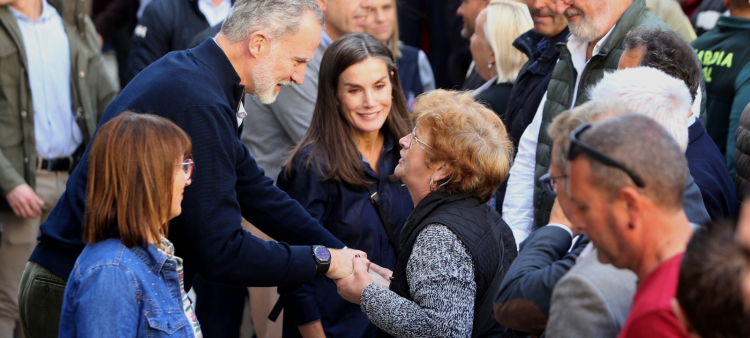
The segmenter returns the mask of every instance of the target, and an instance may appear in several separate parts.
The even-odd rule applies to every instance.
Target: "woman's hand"
[[[382,267],[374,263],[370,263],[369,269],[369,273],[374,282],[389,289],[390,283],[390,279],[393,273],[391,270]]]
[[[356,255],[353,259],[353,273],[349,276],[341,279],[335,280],[337,287],[338,293],[346,300],[356,304],[360,303],[361,294],[366,286],[374,282],[368,271],[368,266],[370,263],[367,259]]]

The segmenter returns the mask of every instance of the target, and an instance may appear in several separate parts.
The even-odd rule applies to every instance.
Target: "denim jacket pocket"
[[[162,332],[166,335],[171,335],[187,325],[188,325],[187,319],[184,313],[180,310],[167,310],[165,311],[153,311],[145,313],[148,323],[149,328],[152,333],[156,333],[157,334],[152,336],[160,337],[161,335],[157,332]]]

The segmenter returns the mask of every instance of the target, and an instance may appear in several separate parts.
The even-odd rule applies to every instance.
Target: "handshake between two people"
[[[366,253],[358,250],[348,249],[343,249],[339,250],[331,249],[331,266],[326,276],[334,280],[337,285],[337,291],[343,298],[352,303],[359,304],[362,292],[367,285],[374,283],[381,285],[387,288],[390,286],[390,279],[393,273],[391,270],[370,262],[367,258]]]

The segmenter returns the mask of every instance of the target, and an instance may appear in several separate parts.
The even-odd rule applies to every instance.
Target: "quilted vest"
[[[547,132],[547,128],[558,114],[570,108],[573,103],[574,87],[577,76],[577,72],[572,62],[570,51],[565,43],[558,43],[555,47],[560,54],[559,60],[553,71],[552,77],[548,86],[547,97],[543,110],[543,114],[536,152],[536,160],[534,176],[533,204],[534,210],[534,229],[538,229],[548,223],[555,196],[545,193],[538,179],[549,171],[552,141]],[[647,12],[644,0],[635,0],[631,6],[624,12],[611,33],[602,44],[599,53],[593,56],[586,65],[581,77],[575,102],[575,107],[589,101],[588,89],[602,79],[605,73],[616,70],[621,56],[624,50],[624,37],[631,28],[644,25],[661,25],[668,28],[659,18]]]
[[[468,249],[474,264],[474,276],[477,287],[477,292],[475,298],[475,316],[478,312],[479,301],[487,292],[498,268],[504,270],[500,273],[504,275],[513,259],[517,256],[516,248],[512,233],[509,227],[495,211],[479,200],[467,194],[448,196],[439,192],[433,192],[424,198],[417,206],[405,224],[400,237],[400,249],[390,285],[390,289],[402,297],[412,300],[406,275],[406,268],[416,239],[423,228],[428,225],[437,223],[448,227]],[[495,325],[491,327],[485,326],[485,331],[490,330],[496,331],[499,326],[490,312],[481,315],[487,315]],[[383,332],[379,332],[379,337],[389,336]],[[494,301],[494,295],[490,296]]]

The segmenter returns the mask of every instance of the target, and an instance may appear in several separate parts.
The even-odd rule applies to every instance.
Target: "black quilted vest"
[[[477,290],[475,298],[475,316],[480,301],[487,292],[497,270],[502,269],[500,273],[504,275],[517,255],[516,245],[511,230],[496,211],[469,194],[449,196],[440,192],[432,192],[421,200],[407,220],[400,236],[400,249],[394,269],[390,289],[402,297],[412,300],[406,275],[406,269],[416,238],[424,227],[430,224],[438,223],[449,228],[468,249],[474,264],[474,273]],[[488,323],[492,325],[484,325],[484,332],[496,337],[501,329],[490,312],[479,315],[486,318],[479,324]],[[385,333],[380,331],[378,337],[390,337]],[[495,294],[488,295],[494,301]],[[474,320],[476,327],[478,321]]]

